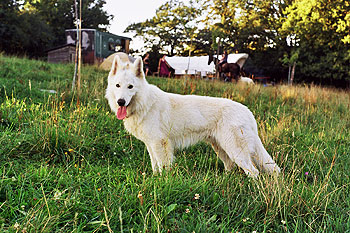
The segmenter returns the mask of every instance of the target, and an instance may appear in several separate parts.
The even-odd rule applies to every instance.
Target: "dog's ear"
[[[117,54],[114,58],[114,59],[112,63],[111,72],[110,70],[110,75],[116,75],[116,73],[119,65],[120,67],[121,63],[121,60],[119,56]]]
[[[141,57],[139,57],[135,60],[134,65],[134,70],[136,77],[143,78],[144,78],[143,66],[143,62]]]

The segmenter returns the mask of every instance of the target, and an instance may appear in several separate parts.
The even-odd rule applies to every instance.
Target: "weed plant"
[[[159,175],[152,174],[149,156],[144,144],[128,134],[109,108],[104,96],[108,72],[101,71],[95,67],[86,66],[82,68],[81,91],[78,104],[76,93],[71,92],[71,82],[74,67],[0,55],[0,232],[7,232],[321,232],[350,232],[350,193],[349,189],[350,151],[350,92],[308,85],[264,87],[260,85],[243,86],[205,80],[148,78],[149,82],[168,92],[214,96],[232,99],[248,106],[256,118],[260,136],[265,147],[282,169],[280,177],[272,177],[262,174],[258,180],[249,179],[238,167],[226,173],[222,163],[209,146],[203,143],[176,152],[176,160],[171,169]]]

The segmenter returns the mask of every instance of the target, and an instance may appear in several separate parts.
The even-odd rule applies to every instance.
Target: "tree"
[[[20,45],[20,33],[21,29],[20,28],[19,9],[20,5],[17,1],[11,0],[2,0],[0,3],[0,19],[1,17],[0,26],[0,51],[4,51],[10,53],[14,53]]]
[[[74,1],[68,0],[42,0],[38,1],[28,0],[23,1],[15,0],[2,0],[0,3],[0,50],[7,53],[18,54],[26,54],[31,57],[40,57],[45,56],[45,51],[51,47],[63,44],[65,43],[65,29],[75,28],[74,23],[75,19],[74,14]],[[105,0],[84,0],[82,5],[83,27],[106,30],[112,17],[105,12],[102,8],[105,3]]]
[[[20,15],[21,25],[21,51],[31,57],[40,57],[45,56],[45,50],[49,49],[52,45],[52,41],[54,40],[54,35],[50,26],[43,21],[40,17],[40,15],[34,14],[27,12],[25,12]]]
[[[229,0],[215,0],[211,1],[205,1],[202,3],[206,4],[206,9],[208,9],[206,20],[207,26],[212,33],[211,43],[212,49],[217,50],[219,41],[220,41],[222,47],[226,50],[235,50],[237,28],[236,17],[236,5],[235,1]],[[217,41],[217,38],[221,40]]]
[[[292,51],[291,55],[298,52],[299,80],[316,81],[323,83],[339,82],[336,80],[350,80],[350,38],[349,34],[350,28],[350,5],[349,1],[343,0],[338,1],[318,0],[300,0],[295,2],[286,9],[288,16],[283,23],[282,32],[294,38],[294,43],[290,44]]]
[[[35,1],[31,3],[33,8],[34,8],[45,22],[49,25],[52,30],[54,34],[55,39],[53,42],[54,45],[60,45],[65,42],[65,29],[71,29],[76,28],[74,24],[75,20],[74,1],[70,0],[41,0],[39,1]],[[85,28],[99,29],[100,30],[105,31],[113,18],[113,16],[107,14],[107,12],[103,10],[103,5],[106,3],[105,0],[83,0],[82,3],[82,27]]]
[[[182,54],[191,49],[195,40],[197,33],[199,33],[196,19],[200,16],[201,12],[200,8],[193,7],[194,2],[190,1],[190,6],[185,5],[182,1],[176,0],[170,0],[158,8],[154,17],[143,22],[132,24],[126,30],[126,32],[135,32],[136,36],[140,36],[144,38],[148,50],[155,44],[157,44],[171,55]],[[199,43],[197,39],[195,43]]]
[[[207,21],[209,21],[209,28],[213,32],[214,37],[218,37],[223,39],[222,45],[224,49],[229,50],[229,52],[241,52],[248,53],[250,57],[249,64],[247,63],[245,68],[259,70],[259,72],[272,77],[278,80],[285,71],[280,59],[286,51],[284,49],[288,49],[285,35],[280,33],[278,29],[281,27],[281,20],[286,17],[284,10],[292,0],[268,0],[264,1],[258,0],[212,0],[207,2],[207,6],[209,10]],[[215,42],[212,46],[216,47]],[[248,67],[252,65],[255,67]]]
[[[9,0],[5,0],[0,3],[0,18],[3,19],[0,23],[0,50],[9,53],[20,53],[32,56],[38,56],[42,55],[42,51],[47,48],[53,38],[51,28],[41,20],[40,16],[35,13],[36,12],[31,13],[27,11],[23,11],[24,3],[20,3],[17,1]]]

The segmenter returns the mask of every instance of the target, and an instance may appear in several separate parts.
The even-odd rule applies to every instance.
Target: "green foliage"
[[[25,11],[21,13],[20,8],[24,6],[16,1],[6,1],[8,0],[0,2],[0,15],[1,19],[0,26],[0,51],[5,51],[9,53],[15,53],[30,54],[31,56],[35,56],[42,55],[43,51],[51,45],[51,41],[53,37],[51,28],[46,23],[42,21],[41,17],[35,13],[30,13]]]
[[[265,1],[255,0],[222,0],[200,1],[190,6],[191,12],[196,12],[193,16],[183,3],[171,0],[159,8],[156,16],[149,20],[129,26],[128,31],[133,31],[142,36],[150,43],[145,47],[150,48],[155,44],[160,51],[170,47],[170,55],[188,55],[186,47],[190,47],[191,54],[207,54],[211,50],[217,51],[218,45],[215,39],[220,38],[220,51],[227,50],[232,53],[239,52],[248,53],[254,67],[245,66],[246,71],[261,75],[272,77],[275,82],[286,80],[288,73],[288,66],[295,63],[296,67],[295,80],[300,82],[330,84],[345,87],[349,86],[350,76],[350,70],[349,66],[350,52],[349,34],[350,26],[350,2],[343,0],[330,2],[326,0],[317,1],[313,0],[291,1],[269,0]],[[196,22],[196,27],[186,28],[190,21]],[[194,34],[187,34],[192,30]],[[181,12],[187,12],[184,16]]]
[[[146,44],[141,53],[149,52],[153,71],[157,65],[160,53],[185,56],[206,55],[213,50],[217,51],[218,47],[216,39],[220,38],[220,50],[227,50],[232,53],[239,52],[248,53],[251,60],[244,69],[254,75],[271,76],[275,82],[285,81],[288,75],[288,66],[296,64],[294,80],[298,82],[328,84],[344,87],[349,87],[350,79],[350,13],[350,3],[346,0],[335,1],[321,0],[302,0],[298,1],[288,0],[209,0],[193,0],[185,3],[179,0],[168,0],[158,8],[155,16],[148,20],[130,25],[126,30],[143,38]],[[74,28],[74,3],[69,0],[47,0],[35,1],[3,0],[0,4],[0,50],[12,54],[26,54],[31,57],[43,57],[48,48],[65,43],[64,29]],[[88,0],[83,2],[83,27],[106,30],[112,17],[103,10],[104,0]]]
[[[126,30],[128,32],[135,32],[137,36],[141,36],[145,39],[147,48],[151,48],[156,43],[166,53],[166,47],[170,47],[167,52],[172,56],[176,54],[184,54],[188,55],[189,51],[203,49],[202,41],[204,39],[197,36],[199,32],[198,27],[198,17],[200,17],[202,10],[198,7],[194,7],[195,1],[190,1],[190,6],[188,6],[181,1],[177,0],[169,0],[158,8],[154,17],[143,22],[130,25]],[[202,35],[205,31],[201,31]]]
[[[350,60],[350,41],[348,41],[350,26],[350,14],[349,16],[350,4],[348,1],[334,1],[330,2],[325,0],[317,1],[316,0],[310,1],[302,0],[304,1],[297,1],[290,5],[285,11],[288,16],[283,22],[282,28],[281,32],[293,36],[295,41],[292,45],[294,51],[297,50],[299,54],[299,79],[308,78],[308,76],[315,77],[326,80],[350,80],[350,70],[349,66]]]
[[[65,43],[65,29],[69,29],[76,28],[75,23],[75,14],[74,1],[68,0],[39,0],[41,1],[36,1],[31,5],[38,13],[47,24],[53,29],[55,41],[52,43],[55,45],[61,45]],[[107,13],[103,8],[104,4],[106,3],[105,0],[84,0],[82,6],[82,15],[83,19],[82,24],[82,28],[91,28],[96,29],[105,30],[110,23],[113,18],[113,16],[107,14]],[[79,4],[78,7],[78,18],[80,13],[79,10]]]
[[[228,98],[242,103],[249,107],[256,117],[260,136],[267,150],[282,168],[282,175],[277,178],[261,175],[257,181],[249,178],[237,168],[228,173],[224,172],[223,165],[209,146],[203,143],[177,152],[175,163],[171,170],[160,175],[153,175],[148,154],[144,144],[128,134],[122,125],[110,111],[104,95],[108,73],[88,66],[82,68],[82,83],[81,104],[77,107],[74,94],[70,92],[73,66],[52,64],[31,60],[0,56],[0,224],[0,232],[108,232],[194,232],[346,232],[350,227],[349,170],[350,156],[350,97],[348,92],[312,86],[289,87],[285,86],[265,87],[258,85],[250,87],[203,80],[148,78],[150,82],[167,91],[184,94],[208,95]],[[54,95],[40,89],[58,91]]]
[[[250,62],[245,66],[245,70],[255,75],[260,75],[269,76],[273,78],[275,82],[281,81],[286,70],[281,63],[281,59],[284,53],[288,52],[286,37],[278,32],[281,25],[280,20],[286,16],[283,11],[291,1],[277,1],[273,0],[265,1],[253,1],[249,0],[243,1],[230,0],[220,1],[213,0],[208,2],[209,14],[207,18],[214,20],[218,23],[211,24],[210,28],[215,32],[215,37],[222,38],[222,49],[225,49],[232,53],[238,52],[243,53],[248,53],[250,57]]]
[[[25,54],[31,57],[42,57],[46,56],[46,50],[54,46],[62,45],[66,43],[65,34],[65,29],[75,28],[74,1],[68,0],[52,0],[30,1],[6,0],[0,2],[0,15],[1,19],[0,26],[0,51],[12,54]],[[83,1],[82,10],[83,20],[82,27],[106,30],[106,28],[113,17],[109,15],[103,10],[104,0],[88,0]]]
[[[1,39],[0,47],[0,51],[4,51],[5,48],[7,48],[9,52],[15,50],[18,45],[17,41],[15,40],[14,39],[14,34],[16,34],[18,29],[19,23],[20,22],[17,16],[18,12],[18,7],[16,2],[12,0],[5,0],[0,2],[0,19],[1,17],[0,26],[0,41]],[[11,45],[12,42],[12,47]]]
[[[335,80],[343,80],[337,84],[345,87],[346,80],[350,80],[349,56],[350,52],[350,45],[348,41],[350,26],[349,15],[350,3],[346,1],[306,1],[277,1],[273,0],[265,1],[213,1],[208,7],[212,9],[211,17],[219,15],[218,23],[212,26],[215,31],[220,30],[224,39],[224,47],[250,54],[255,64],[263,69],[266,74],[278,79],[277,74],[281,77],[282,65],[297,62],[296,77],[297,81],[318,82],[329,84]],[[268,62],[265,57],[269,57]]]

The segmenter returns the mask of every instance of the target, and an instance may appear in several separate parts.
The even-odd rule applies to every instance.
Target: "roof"
[[[208,63],[209,56],[186,57],[185,57],[176,56],[172,57],[165,57],[165,59],[170,66],[175,70],[175,74],[186,74],[186,70],[188,74],[194,74],[198,72],[204,72],[211,73],[215,71],[215,66],[212,62],[209,66]]]
[[[113,33],[100,31],[96,29],[84,29],[84,28],[80,30],[85,31],[99,32],[104,34],[108,34],[112,36],[116,36],[122,38],[120,39],[125,39],[132,40],[131,38],[127,37],[114,34]],[[77,31],[77,29],[67,29],[64,31]]]
[[[235,54],[229,54],[228,57],[228,63],[237,63],[240,67],[241,68],[242,68],[246,60],[249,56],[248,54],[244,53],[239,53]]]
[[[68,47],[74,47],[75,48],[76,47],[75,44],[69,43],[71,44],[66,44],[51,48],[45,51],[48,52],[62,48],[70,46]]]

